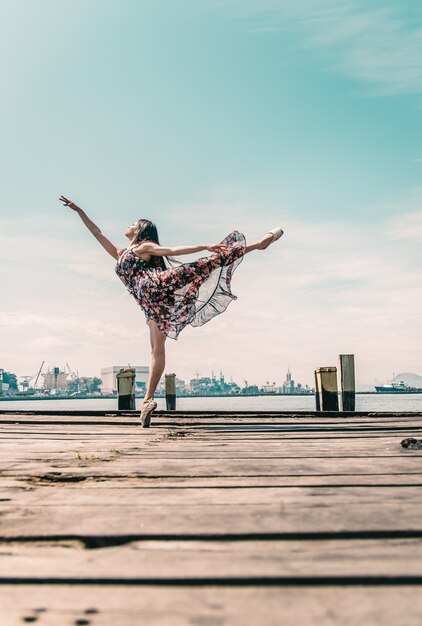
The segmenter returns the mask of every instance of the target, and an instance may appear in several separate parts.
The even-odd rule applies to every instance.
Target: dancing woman
[[[160,245],[156,226],[148,219],[141,219],[129,226],[124,233],[129,241],[128,247],[120,249],[108,240],[81,208],[62,195],[60,201],[79,214],[83,222],[108,253],[117,261],[115,271],[137,303],[143,309],[150,332],[151,354],[151,364],[146,391],[141,410],[142,427],[149,427],[152,413],[157,407],[154,394],[165,367],[165,342],[167,337],[177,340],[179,334],[186,325],[201,326],[218,314],[222,313],[236,296],[231,292],[231,281],[233,273],[245,254],[254,250],[262,250],[281,237],[283,230],[279,227],[271,230],[260,239],[247,246],[244,234],[235,230],[217,244],[172,247]],[[175,261],[172,257],[206,251],[213,253],[189,263],[174,265]]]

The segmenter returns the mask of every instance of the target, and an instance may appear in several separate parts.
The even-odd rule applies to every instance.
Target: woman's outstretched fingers
[[[69,206],[70,208],[74,210],[78,210],[79,208],[77,205],[70,200],[63,196],[62,196],[58,199],[66,205],[64,206]]]

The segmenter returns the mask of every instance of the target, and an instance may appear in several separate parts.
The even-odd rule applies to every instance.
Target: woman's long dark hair
[[[160,245],[157,228],[154,223],[147,219],[139,219],[137,223],[137,229],[136,242],[150,241]],[[164,270],[168,268],[164,259],[166,259],[170,267],[173,262],[177,262],[174,258],[166,256],[159,256],[151,255],[149,263],[150,267],[159,267]]]

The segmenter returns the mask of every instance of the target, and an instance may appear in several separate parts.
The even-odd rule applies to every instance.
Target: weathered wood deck
[[[404,450],[399,443],[404,437],[422,437],[422,416],[414,414],[319,415],[286,413],[156,413],[151,429],[140,429],[137,419],[127,413],[15,413],[0,411],[0,624],[4,626],[35,622],[40,625],[157,625],[182,626],[347,624],[351,625],[422,624],[422,450]]]

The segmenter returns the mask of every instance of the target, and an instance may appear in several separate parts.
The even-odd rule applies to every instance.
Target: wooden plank
[[[147,435],[138,428],[134,428],[109,432],[92,429],[88,432],[79,431],[73,432],[66,430],[41,430],[39,426],[37,430],[23,430],[19,432],[0,433],[0,446],[9,441],[23,441],[26,436],[30,440],[38,441],[59,440],[92,440],[97,438],[106,442],[116,438],[124,440],[131,438],[133,443],[139,445],[149,445],[162,441],[173,443],[183,440],[191,444],[204,445],[217,445],[221,443],[236,443],[240,445],[249,442],[253,443],[260,441],[264,443],[276,445],[283,441],[324,442],[357,440],[368,441],[385,438],[402,438],[411,436],[419,439],[422,435],[422,428],[418,427],[413,428],[407,427],[392,429],[344,431],[298,431],[294,430],[248,431],[207,432],[195,430],[177,429],[154,430],[146,429]]]
[[[0,579],[28,577],[50,579],[70,578],[113,579],[152,579],[156,578],[182,580],[188,578],[212,578],[216,579],[266,577],[359,577],[363,575],[375,577],[393,577],[422,576],[422,538],[418,539],[348,540],[234,541],[132,541],[126,545],[110,546],[93,550],[85,549],[83,543],[69,540],[38,542],[1,543]]]
[[[244,503],[250,490],[240,490],[235,499],[232,491],[224,490],[225,496],[218,494],[218,490],[187,490],[179,494],[174,489],[169,502],[155,494],[154,490],[139,492],[136,502],[126,503],[121,491],[114,490],[111,498],[100,499],[99,492],[94,497],[83,498],[82,490],[66,491],[67,499],[66,504],[25,504],[24,495],[17,498],[18,506],[12,501],[2,503],[1,536],[6,537],[92,535],[157,535],[161,534],[178,536],[197,534],[228,535],[233,534],[276,533],[335,533],[373,531],[422,531],[422,502],[419,496],[420,490],[414,487],[392,487],[380,490],[361,487],[339,490],[303,488],[287,488],[279,492],[280,496],[269,504],[263,497],[259,503]],[[403,506],[409,502],[412,506]]]
[[[353,458],[357,456],[369,458],[374,457],[393,457],[406,459],[422,457],[420,450],[402,447],[401,442],[405,436],[371,439],[357,438],[351,443],[350,438],[314,441],[310,440],[284,439],[278,442],[272,441],[253,442],[249,441],[228,441],[221,446],[212,442],[197,443],[193,442],[151,442],[147,444],[143,441],[138,442],[135,438],[116,437],[111,439],[102,439],[94,437],[87,439],[28,440],[27,446],[23,439],[18,442],[10,442],[4,445],[0,444],[0,464],[7,467],[10,461],[26,459],[33,460],[51,459],[51,463],[60,458],[66,458],[73,466],[79,452],[84,458],[98,452],[104,455],[111,456],[117,460],[125,457],[129,460],[142,457],[159,458],[163,457],[188,459],[235,458],[241,457],[258,459],[262,457],[283,458]]]
[[[340,418],[345,419],[351,417],[386,417],[399,418],[404,416],[421,415],[421,410],[403,411],[370,411],[366,410],[350,411],[333,411],[319,412],[315,410],[275,410],[269,409],[253,410],[169,410],[158,409],[154,412],[162,417],[175,418],[217,418],[226,420],[241,419],[247,419],[251,417],[278,418],[327,418],[331,419]],[[36,409],[36,403],[33,409],[19,409],[18,403],[16,409],[3,409],[0,401],[0,418],[10,415],[29,415],[33,416],[44,415],[63,417],[114,417],[131,417],[139,415],[140,407],[137,411],[101,410],[61,410],[57,406],[53,409]]]
[[[270,422],[266,421],[245,423],[233,422],[185,422],[181,420],[173,423],[156,420],[153,424],[153,430],[144,431],[138,422],[133,421],[125,423],[115,422],[102,423],[92,422],[51,422],[16,421],[0,424],[0,435],[23,432],[36,434],[43,432],[52,434],[64,432],[70,435],[84,432],[88,435],[94,432],[112,435],[118,433],[133,433],[143,434],[146,439],[151,439],[155,436],[167,436],[182,431],[198,439],[221,436],[228,432],[231,436],[255,437],[265,434],[291,433],[297,436],[320,435],[333,435],[340,436],[345,433],[364,435],[384,432],[392,434],[398,430],[416,430],[422,428],[422,421],[418,419],[400,420],[393,422],[380,421],[376,423],[372,422],[312,424],[308,421],[294,422]]]
[[[226,489],[236,488],[241,489],[248,489],[252,487],[263,489],[273,488],[304,487],[308,486],[317,488],[334,487],[338,489],[353,486],[364,486],[376,488],[395,486],[422,486],[422,474],[398,474],[360,475],[294,476],[289,476],[209,477],[147,477],[126,475],[106,476],[98,476],[84,475],[75,476],[71,473],[57,474],[51,472],[41,476],[9,477],[1,477],[0,482],[0,500],[17,492],[36,488],[43,485],[51,487],[58,486],[62,489],[70,490],[82,487],[86,490],[91,489],[125,489],[130,487],[137,490],[150,489],[154,490],[163,489],[188,489],[192,488],[213,489],[217,488]]]
[[[233,430],[186,428],[160,428],[142,429],[138,427],[123,427],[119,426],[114,429],[105,429],[95,425],[80,430],[80,425],[73,427],[68,425],[62,426],[55,424],[50,426],[44,425],[33,425],[9,426],[10,430],[0,429],[0,440],[2,444],[9,440],[19,441],[27,437],[41,440],[45,440],[63,437],[70,440],[77,437],[91,439],[96,436],[100,439],[108,440],[117,437],[130,437],[140,444],[161,441],[169,441],[174,442],[183,439],[187,441],[200,443],[207,442],[214,443],[235,441],[241,444],[246,441],[252,442],[259,441],[276,443],[285,440],[321,441],[355,439],[369,439],[387,437],[413,436],[418,437],[422,434],[422,426],[397,425],[394,429],[385,427],[376,429],[360,428],[353,430],[342,429],[332,430],[313,429],[309,430],[290,429],[241,429]]]
[[[388,499],[389,503],[412,502],[412,508],[419,509],[420,491],[419,487],[391,486],[385,487],[349,486],[339,490],[337,486],[321,488],[309,487],[270,487],[266,489],[259,487],[221,489],[217,487],[207,491],[203,487],[186,489],[183,484],[177,489],[148,489],[141,492],[133,486],[133,482],[127,486],[123,484],[119,489],[108,488],[108,484],[97,483],[93,486],[92,481],[86,481],[90,488],[85,488],[85,483],[79,483],[71,489],[47,486],[40,486],[31,490],[22,490],[10,495],[10,499],[4,508],[17,507],[31,507],[34,511],[39,507],[45,510],[63,508],[101,507],[146,507],[163,506],[181,508],[185,506],[202,506],[206,507],[225,506],[231,507],[254,506],[258,509],[267,506],[284,508],[310,506],[317,508],[327,508],[324,503],[331,503],[331,507],[336,507],[381,506]],[[408,517],[408,510],[403,510],[399,520],[405,523]]]
[[[414,451],[401,447],[401,437],[384,437],[375,443],[371,440],[358,439],[351,444],[347,439],[332,441],[309,441],[285,440],[278,443],[263,441],[261,445],[250,443],[227,442],[223,447],[210,442],[199,443],[195,441],[175,442],[167,445],[165,454],[167,459],[189,459],[274,458],[353,458],[358,456],[367,457],[399,457],[408,458]],[[84,456],[98,455],[113,458],[117,456],[142,456],[142,458],[162,458],[163,454],[162,446],[135,446],[132,438],[122,437],[105,442],[93,437],[89,439],[66,439],[44,440],[41,446],[38,439],[20,440],[19,444],[15,439],[0,444],[2,465],[6,465],[11,461],[22,459],[38,460],[65,454],[69,456],[69,461],[73,460],[78,454]]]
[[[2,449],[9,449],[14,445],[23,447],[35,447],[40,441],[47,445],[57,442],[69,442],[73,441],[90,442],[97,439],[107,442],[117,438],[122,441],[131,442],[132,446],[141,446],[152,447],[153,443],[164,442],[173,446],[180,444],[190,447],[202,448],[203,446],[216,447],[221,443],[227,444],[220,448],[237,445],[240,449],[246,443],[254,444],[258,439],[263,445],[276,447],[281,443],[291,441],[293,445],[303,442],[303,446],[319,447],[325,444],[332,446],[337,442],[346,449],[350,438],[353,437],[353,444],[348,445],[351,451],[358,442],[362,445],[373,446],[373,437],[395,443],[400,443],[400,433],[411,432],[406,428],[391,431],[390,429],[374,432],[358,431],[353,433],[341,432],[336,433],[306,432],[296,432],[276,433],[275,439],[272,432],[250,432],[234,433],[213,432],[199,433],[193,429],[189,430],[182,429],[174,430],[167,429],[163,432],[149,431],[153,436],[147,437],[140,436],[144,432],[137,429],[123,429],[116,431],[95,430],[71,431],[63,429],[56,429],[52,431],[47,426],[39,426],[20,430],[0,431],[0,444]]]
[[[298,458],[293,461],[289,458],[269,459],[196,459],[194,463],[188,459],[168,459],[163,452],[163,458],[143,458],[142,454],[128,458],[123,455],[112,458],[110,453],[93,459],[79,460],[73,453],[68,455],[59,455],[50,460],[41,458],[38,462],[24,459],[0,463],[0,475],[7,477],[17,476],[24,477],[32,476],[41,477],[53,471],[62,476],[102,476],[111,478],[115,476],[172,477],[213,477],[224,476],[229,477],[262,476],[313,476],[342,475],[415,474],[420,476],[422,472],[421,451],[413,451],[407,456],[391,458],[376,457],[332,458]]]
[[[219,586],[207,586],[200,588],[151,586],[144,588],[117,586],[60,586],[46,585],[17,586],[7,585],[0,587],[0,599],[2,626],[20,626],[31,618],[36,617],[40,626],[53,626],[71,624],[85,624],[95,626],[138,626],[143,623],[153,626],[257,626],[263,624],[267,626],[322,626],[342,624],[349,626],[420,626],[422,604],[420,588],[412,586],[386,587],[277,587],[273,588],[252,586],[241,588],[231,588]]]
[[[422,416],[421,412],[395,413],[334,413],[317,413],[313,416],[307,413],[299,414],[292,414],[264,412],[252,412],[247,415],[243,415],[239,412],[229,416],[215,412],[207,414],[169,412],[155,411],[154,415],[156,422],[164,425],[200,425],[255,424],[301,424],[308,423],[314,425],[346,425],[372,423],[391,423],[405,421],[421,421]],[[100,425],[126,424],[131,425],[139,423],[139,411],[132,414],[105,413],[96,416],[85,413],[70,412],[66,414],[42,412],[35,413],[27,412],[0,414],[0,424],[5,425],[12,423],[24,423],[33,424],[42,422],[64,424],[90,423]]]

